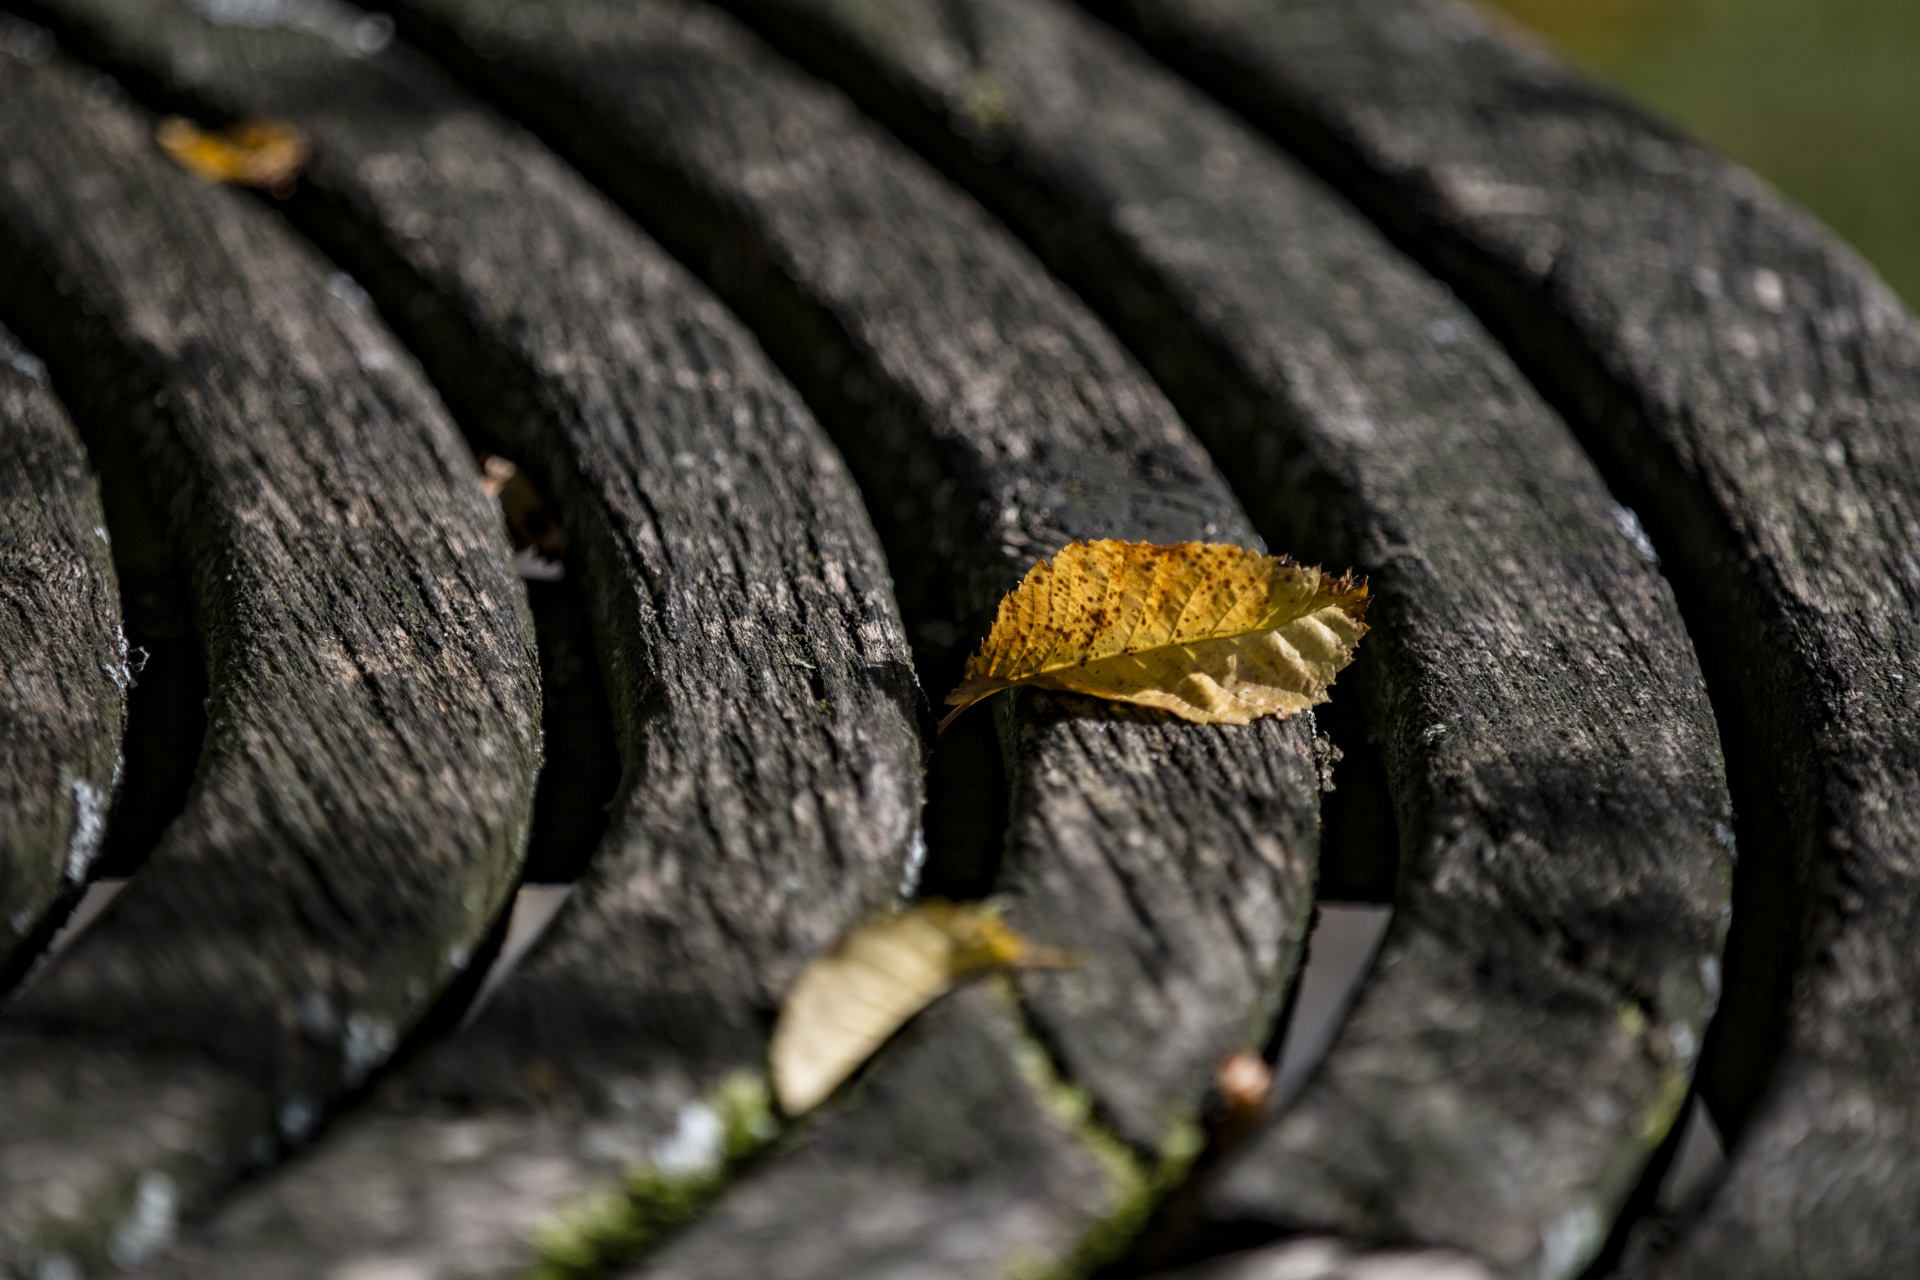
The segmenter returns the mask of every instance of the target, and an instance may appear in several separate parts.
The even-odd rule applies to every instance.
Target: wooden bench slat
[[[1003,989],[978,987],[955,994],[908,1027],[869,1072],[846,1105],[829,1110],[781,1159],[748,1176],[695,1228],[672,1242],[640,1272],[652,1280],[695,1280],[739,1276],[779,1278],[903,1275],[934,1277],[1076,1274],[1072,1267],[1047,1267],[1083,1247],[1077,1233],[1126,1209],[1126,1197],[1141,1190],[1088,1147],[1071,1107],[1065,1106]]]
[[[411,361],[379,326],[329,290],[330,269],[261,208],[190,178],[158,154],[151,119],[125,108],[108,85],[64,62],[8,59],[0,89],[0,310],[45,359],[84,436],[137,461],[152,504],[191,579],[210,672],[210,727],[193,796],[107,914],[5,1012],[0,1057],[0,1250],[29,1273],[50,1253],[135,1259],[161,1244],[175,1214],[242,1169],[305,1137],[332,1097],[365,1079],[470,960],[517,879],[539,755],[539,701],[531,627],[497,508],[479,487],[473,458]],[[123,1046],[137,1057],[134,1117],[100,1095],[126,1079]],[[59,1132],[51,1146],[17,1138]]]
[[[997,227],[832,94],[795,74],[717,10],[645,3],[618,11],[592,6],[551,8],[546,25],[508,22],[505,6],[410,6],[401,23],[539,129],[713,282],[810,400],[862,479],[932,673],[952,673],[962,643],[982,632],[997,597],[1035,561],[1075,537],[1254,539],[1223,484],[1165,402],[1114,342]],[[1304,933],[1316,783],[1306,722],[1204,730],[1076,704],[1067,711],[1035,699],[1011,702],[1012,820],[1002,881],[1013,922],[1038,939],[1081,949],[1082,969],[1025,980],[1026,1005],[1067,1066],[1129,1140],[1146,1151],[1187,1141],[1219,1055],[1261,1037]],[[911,1133],[871,1142],[910,1163]]]
[[[628,776],[608,835],[560,918],[474,1025],[396,1081],[393,1104],[345,1122],[322,1151],[246,1196],[173,1266],[183,1276],[246,1275],[406,1259],[517,1274],[532,1263],[530,1229],[563,1203],[618,1187],[632,1160],[671,1141],[678,1123],[732,1072],[764,1070],[766,1025],[801,961],[898,896],[919,828],[920,701],[883,557],[851,478],[795,394],[707,292],[538,142],[471,100],[415,52],[399,46],[371,58],[311,30],[215,27],[189,4],[66,0],[54,9],[66,37],[94,59],[205,113],[283,117],[308,132],[316,153],[287,212],[372,290],[476,437],[522,463],[560,510],[586,574]],[[434,1155],[464,1122],[486,1141],[451,1163]]]
[[[0,689],[0,982],[29,963],[49,911],[83,884],[99,850],[119,771],[129,672],[117,587],[100,494],[78,434],[48,383],[45,364],[0,328],[0,655],[4,655]]]
[[[1920,966],[1906,942],[1920,925],[1920,713],[1912,670],[1920,653],[1920,572],[1911,553],[1920,519],[1920,325],[1850,251],[1747,174],[1454,6],[1415,0],[1099,0],[1094,4],[1250,118],[1303,152],[1467,297],[1559,404],[1660,547],[1715,690],[1740,819],[1742,860],[1727,956],[1728,1000],[1710,1036],[1701,1087],[1736,1146],[1731,1177],[1676,1275],[1884,1275],[1920,1255],[1920,1126],[1913,1005],[1920,996]]]
[[[1711,1008],[1728,885],[1727,800],[1711,709],[1669,589],[1633,544],[1599,477],[1566,430],[1469,314],[1344,204],[1228,114],[1088,16],[1051,0],[896,0],[885,7],[835,0],[728,0],[772,37],[836,80],[1010,219],[1116,326],[1235,477],[1263,531],[1294,550],[1368,571],[1376,591],[1366,693],[1390,768],[1406,851],[1397,921],[1380,971],[1305,1096],[1202,1196],[1202,1214],[1468,1246],[1521,1273],[1540,1260],[1581,1214],[1588,1257],[1680,1103]]]

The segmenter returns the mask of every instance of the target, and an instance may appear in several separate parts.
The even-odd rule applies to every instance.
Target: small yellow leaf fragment
[[[820,1104],[906,1022],[968,976],[1006,967],[1059,967],[1072,962],[1063,952],[1031,946],[986,906],[932,901],[861,924],[805,968],[786,999],[772,1037],[770,1057],[775,1094],[788,1117],[798,1117]]]
[[[290,123],[269,119],[247,120],[219,133],[204,131],[190,121],[178,116],[162,120],[156,131],[156,142],[175,163],[206,182],[229,183],[265,189],[283,195],[289,192],[309,153],[306,137]]]
[[[1148,706],[1197,723],[1244,724],[1268,714],[1286,717],[1319,703],[1365,633],[1366,583],[1235,546],[1194,542],[1168,545],[1102,540],[1073,543],[1036,567],[1001,601],[992,630],[966,666],[964,680],[945,700],[953,708],[942,727],[963,709],[1003,689],[1028,685]]]

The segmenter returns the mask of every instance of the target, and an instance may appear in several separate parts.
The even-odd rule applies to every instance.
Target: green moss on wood
[[[721,1133],[715,1160],[673,1170],[643,1160],[629,1167],[622,1182],[562,1210],[535,1238],[540,1258],[529,1280],[582,1280],[603,1275],[652,1251],[679,1229],[702,1214],[745,1165],[751,1163],[781,1132],[767,1080],[758,1072],[742,1071],[725,1076],[703,1100],[719,1121]]]

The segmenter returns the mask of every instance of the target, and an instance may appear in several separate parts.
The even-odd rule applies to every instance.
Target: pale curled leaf
[[[773,1033],[770,1058],[775,1093],[785,1114],[795,1118],[820,1104],[906,1022],[967,976],[997,968],[1057,966],[1069,962],[1062,953],[1029,945],[988,907],[932,901],[864,923],[807,966],[787,997]]]
[[[206,182],[231,183],[286,193],[308,158],[308,146],[305,136],[292,125],[279,120],[247,120],[219,133],[204,131],[190,121],[178,116],[162,120],[156,131],[156,141],[171,160]]]
[[[1072,544],[1033,568],[1019,586],[1002,599],[990,634],[966,665],[965,679],[946,699],[956,712],[1002,689],[1028,685],[1144,705],[1199,723],[1243,724],[1266,715],[1289,716],[1319,703],[1365,633],[1366,583],[1235,546],[1194,542],[1169,545],[1102,540]]]

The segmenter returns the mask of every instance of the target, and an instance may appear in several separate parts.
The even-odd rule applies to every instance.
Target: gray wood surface
[[[529,1237],[559,1210],[617,1186],[634,1161],[664,1147],[730,1073],[763,1070],[766,1028],[800,962],[900,894],[918,834],[922,708],[885,563],[852,480],[795,394],[706,291],[537,141],[471,100],[408,48],[367,55],[313,30],[209,23],[189,4],[68,0],[53,10],[68,41],[170,105],[204,114],[281,116],[309,133],[316,156],[287,212],[372,292],[478,441],[519,461],[559,509],[587,587],[626,773],[608,835],[558,921],[471,1028],[411,1067],[367,1115],[344,1122],[321,1153],[247,1194],[172,1264],[180,1275],[308,1275],[325,1266],[416,1266],[435,1274],[520,1274],[533,1260]],[[461,1132],[476,1135],[457,1161],[439,1155]]]
[[[1914,1018],[1920,968],[1908,943],[1920,921],[1920,707],[1912,673],[1920,641],[1920,571],[1912,552],[1920,508],[1920,325],[1856,257],[1758,181],[1456,6],[1416,0],[1102,0],[1096,5],[1320,167],[1467,297],[1569,416],[1616,491],[1645,517],[1701,652],[1728,748],[1743,853],[1727,960],[1728,1001],[1710,1037],[1701,1085],[1735,1144],[1731,1176],[1671,1272],[1691,1276],[1883,1276],[1920,1257],[1920,1158]]]
[[[1492,1280],[1492,1273],[1476,1258],[1448,1251],[1424,1249],[1359,1250],[1328,1237],[1310,1237],[1234,1254],[1157,1276],[1157,1280]]]
[[[859,475],[891,558],[930,687],[950,677],[998,598],[1034,561],[1075,537],[1255,539],[1222,481],[1157,391],[1114,342],[1008,235],[830,92],[803,79],[717,10],[646,3],[617,11],[583,4],[549,11],[549,22],[507,22],[506,6],[413,6],[400,23],[549,137],[717,288],[807,396]],[[1262,1041],[1305,930],[1316,783],[1306,722],[1204,730],[1083,704],[1028,699],[1000,709],[1011,784],[1011,819],[1000,883],[1013,922],[1041,941],[1080,949],[1081,968],[1023,979],[1024,1005],[1071,1078],[1086,1085],[1108,1121],[1143,1153],[1190,1144],[1216,1060],[1231,1047]],[[857,1262],[845,1254],[816,1259],[824,1275]],[[884,1145],[910,1162],[911,1132]],[[865,1123],[883,1131],[894,1122],[877,1111]]]
[[[1003,988],[976,985],[935,1006],[901,1034],[842,1103],[831,1105],[780,1158],[747,1175],[702,1222],[669,1244],[640,1273],[654,1280],[701,1280],[728,1275],[787,1280],[861,1276],[963,1277],[1084,1274],[1088,1225],[1128,1217],[1144,1190],[1119,1147],[1090,1147],[1077,1100],[1064,1097],[1037,1045],[1025,1034]]]
[[[83,446],[63,406],[51,391],[45,364],[0,328],[0,975],[14,975],[30,957],[51,908],[83,884],[103,842],[106,818],[120,770],[126,695],[130,678],[104,510]]]
[[[1360,567],[1377,591],[1365,693],[1387,761],[1404,847],[1398,917],[1377,976],[1297,1106],[1230,1160],[1199,1199],[1200,1216],[1469,1247],[1513,1274],[1569,1275],[1586,1264],[1683,1098],[1713,1001],[1729,883],[1728,806],[1712,712],[1671,594],[1572,436],[1470,314],[1339,199],[1227,113],[1085,14],[1049,0],[729,0],[772,37],[836,80],[1000,211],[1117,327],[1222,461],[1267,537],[1313,558]]]
[[[158,154],[151,119],[126,107],[108,83],[59,59],[8,57],[0,84],[0,313],[39,352],[92,451],[130,458],[191,586],[209,668],[210,728],[191,799],[111,910],[0,1017],[0,1250],[28,1274],[57,1256],[134,1261],[163,1244],[177,1215],[240,1171],[306,1139],[333,1096],[364,1081],[470,961],[518,875],[540,749],[533,635],[498,510],[479,487],[474,459],[410,359],[376,323],[329,287],[330,268],[248,198],[202,186]]]

